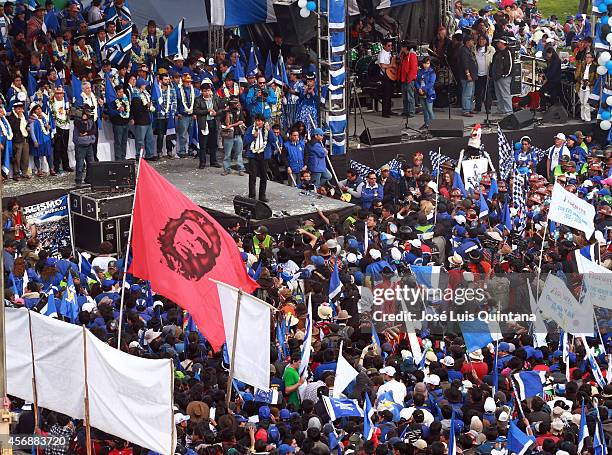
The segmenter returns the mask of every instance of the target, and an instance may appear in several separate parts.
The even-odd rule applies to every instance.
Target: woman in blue
[[[13,133],[10,125],[6,117],[6,112],[4,106],[0,104],[0,154],[2,161],[2,167],[7,173],[11,166],[12,156],[13,154],[12,149],[12,145]]]
[[[436,98],[436,94],[434,86],[436,79],[436,74],[431,65],[431,61],[429,57],[425,57],[422,62],[422,67],[418,72],[416,82],[417,89],[422,101],[424,120],[424,125],[420,127],[427,129],[434,118],[433,103]]]
[[[313,183],[317,188],[323,185],[333,177],[327,168],[326,161],[327,150],[323,146],[322,141],[324,137],[324,132],[320,127],[313,130],[313,138],[307,143],[306,147],[307,165],[308,169],[311,173]]]
[[[304,161],[304,152],[305,146],[304,141],[300,136],[298,129],[292,129],[290,133],[289,140],[285,142],[283,147],[284,159],[287,165],[288,182],[289,186],[296,186],[296,176],[299,176],[300,172],[306,169]]]
[[[318,117],[318,98],[315,81],[315,74],[308,74],[306,77],[306,84],[301,90],[297,107],[296,112],[295,120],[303,122],[305,126],[308,137],[311,137],[315,128]]]
[[[57,289],[59,289],[63,277],[62,277],[55,266],[57,259],[53,258],[47,258],[39,262],[36,266],[36,270],[39,275],[42,287],[42,291],[47,292],[53,286]]]
[[[55,175],[51,158],[53,152],[51,138],[51,128],[47,116],[43,113],[40,105],[35,104],[30,111],[29,123],[30,131],[30,152],[34,159],[34,163],[37,170],[38,177],[44,176],[41,159],[42,158],[46,159],[50,171],[50,175]]]

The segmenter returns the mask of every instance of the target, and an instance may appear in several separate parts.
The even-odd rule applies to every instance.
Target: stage
[[[248,175],[240,176],[236,173],[225,176],[221,176],[221,169],[211,168],[197,169],[197,160],[190,158],[185,159],[163,160],[150,164],[196,204],[204,208],[224,226],[229,226],[239,219],[243,225],[246,221],[235,214],[233,203],[234,196],[248,196]],[[304,191],[274,182],[269,181],[267,188],[268,205],[272,211],[272,218],[264,220],[251,220],[251,226],[265,225],[273,232],[281,232],[294,229],[300,225],[304,219],[312,218],[319,224],[317,208],[326,214],[336,213],[341,217],[346,217],[355,210],[355,205]],[[32,206],[62,196],[74,188],[74,173],[66,173],[60,176],[39,178],[35,177],[17,182],[11,181],[3,186],[3,206],[10,197],[18,197],[23,206]]]

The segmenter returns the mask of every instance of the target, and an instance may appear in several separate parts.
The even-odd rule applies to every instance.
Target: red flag
[[[141,160],[136,192],[133,216],[132,259],[130,272],[140,278],[150,280],[154,290],[175,302],[191,314],[198,327],[214,349],[218,350],[226,340],[220,304],[216,284],[210,278],[218,280],[251,293],[257,288],[257,284],[249,277],[235,242],[229,234],[208,214],[184,195],[143,160]]]

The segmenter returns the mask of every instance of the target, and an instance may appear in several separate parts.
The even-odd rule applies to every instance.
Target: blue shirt
[[[318,141],[312,141],[314,142],[309,142],[306,146],[308,157],[308,168],[311,173],[324,173],[327,169],[325,158],[326,156],[326,152],[322,144]]]
[[[304,166],[304,153],[305,145],[303,139],[299,139],[297,143],[289,142],[285,142],[284,146],[286,150],[287,154],[287,161],[288,165],[294,173],[299,173]]]

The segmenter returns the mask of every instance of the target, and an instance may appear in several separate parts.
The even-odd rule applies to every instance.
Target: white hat
[[[498,417],[498,421],[505,422],[507,422],[509,419],[509,415],[506,411],[502,411]]]
[[[412,246],[416,248],[420,248],[422,246],[422,242],[418,239],[413,239],[408,241]]]
[[[489,237],[498,242],[504,241],[503,240],[503,238],[500,233],[497,229],[492,229],[494,230],[487,231],[486,233]]]
[[[346,256],[346,261],[349,263],[353,264],[357,263],[357,255],[354,253],[348,253]]]
[[[393,247],[392,249],[391,247],[391,258],[396,261],[397,261],[401,260],[402,256],[402,254],[398,248],[397,247]]]
[[[144,336],[144,340],[146,344],[150,344],[153,341],[158,338],[162,335],[162,332],[153,330],[154,329],[148,329],[147,331],[146,329]]]
[[[431,374],[424,378],[424,382],[425,384],[429,384],[434,386],[438,386],[440,383],[440,378],[438,375],[434,374]]]
[[[558,134],[554,137],[557,139],[559,139],[565,141],[566,139],[566,137],[564,133],[556,133]]]
[[[213,66],[215,65],[215,61],[214,58],[209,58],[208,60],[208,64],[209,66]]]
[[[138,341],[134,340],[129,343],[129,348],[138,349],[142,348],[141,347]]]
[[[340,247],[336,239],[328,239],[326,243],[327,247],[331,250],[336,250],[336,254],[340,251]]]
[[[379,250],[375,249],[371,249],[369,252],[370,256],[374,259],[376,260],[381,258],[381,253]]]
[[[97,308],[95,301],[94,302],[92,298],[91,301],[88,297],[88,300],[82,304],[81,310],[90,313],[95,309]]]
[[[426,441],[422,439],[417,439],[412,445],[416,448],[420,450],[423,450],[427,448],[428,446]]]
[[[185,415],[181,413],[178,413],[174,415],[174,421],[175,425],[178,425],[182,423],[183,422],[190,420],[190,416],[189,415]]]
[[[163,308],[163,302],[159,300],[155,300],[153,304],[153,308],[155,308],[157,306],[162,306]]]
[[[469,357],[474,360],[478,360],[480,361],[484,359],[484,357],[481,349],[478,349],[474,351],[470,353],[469,352]]]
[[[564,422],[560,419],[556,418],[552,420],[551,425],[551,429],[554,431],[559,432],[563,431],[563,430],[565,426]]]
[[[462,225],[466,223],[466,219],[464,215],[456,215],[454,218],[454,219],[458,224]]]
[[[442,364],[448,367],[454,367],[455,362],[453,357],[449,356],[445,356],[441,361],[441,365]]]
[[[464,262],[463,258],[458,253],[454,253],[453,255],[448,258],[449,264],[455,266],[462,266]]]
[[[401,350],[401,354],[402,360],[406,360],[408,358],[412,358],[413,356],[411,352],[412,351],[406,350]]]
[[[387,366],[379,370],[379,373],[382,374],[390,376],[394,376],[396,374],[396,370],[394,367],[390,366]]]
[[[427,186],[432,189],[435,193],[438,193],[438,186],[436,182],[432,181],[431,181],[429,182],[428,182]]]
[[[317,310],[318,317],[323,320],[325,320],[330,319],[333,313],[333,311],[331,307],[327,304],[320,304]]]
[[[496,407],[495,400],[491,397],[487,397],[484,404],[484,411],[490,413],[495,412]]]

